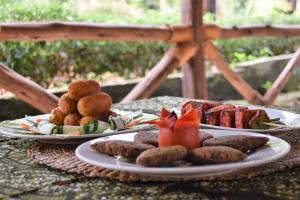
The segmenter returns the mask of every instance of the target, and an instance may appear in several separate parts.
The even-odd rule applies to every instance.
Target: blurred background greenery
[[[158,42],[102,42],[80,41],[61,41],[57,42],[0,42],[0,60],[16,71],[47,88],[60,87],[75,78],[89,78],[109,82],[113,80],[117,82],[142,76],[157,63],[169,46]],[[4,22],[21,21],[65,21],[96,22],[108,24],[180,24],[180,0],[0,0],[0,21]],[[216,12],[206,12],[204,19],[206,23],[212,23],[224,26],[270,24],[300,24],[300,10],[291,7],[291,1],[281,0],[266,1],[262,0],[215,0]],[[263,57],[292,53],[299,44],[300,38],[284,38],[264,37],[262,38],[247,38],[235,40],[220,40],[216,41],[217,46],[233,67],[237,63]]]

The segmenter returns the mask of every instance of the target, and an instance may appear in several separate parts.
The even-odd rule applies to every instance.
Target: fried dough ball
[[[72,82],[68,87],[68,93],[70,98],[77,101],[81,98],[88,95],[102,91],[101,90],[101,88],[98,82],[93,80],[79,80]]]
[[[98,120],[97,116],[83,116],[85,117],[81,118],[80,122],[80,126],[84,126],[84,125],[89,123],[90,122],[94,120]]]
[[[65,114],[59,109],[61,108],[56,108],[51,111],[51,115],[49,119],[49,123],[50,122],[57,125],[63,125],[64,123]]]
[[[64,94],[59,100],[58,105],[60,109],[63,113],[67,115],[73,113],[77,112],[77,102],[74,100],[70,98],[68,93]]]
[[[64,120],[64,125],[79,126],[80,120],[82,117],[79,113],[71,113],[73,114],[66,115],[65,119]]]
[[[80,114],[84,116],[97,115],[103,112],[109,112],[112,104],[112,100],[110,96],[106,93],[102,92],[99,92],[94,94],[86,96],[82,98],[78,101],[77,108]]]

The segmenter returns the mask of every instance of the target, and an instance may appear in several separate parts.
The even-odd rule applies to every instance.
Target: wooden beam
[[[0,87],[2,87],[6,90],[11,92],[15,94],[16,96],[17,97],[26,102],[44,113],[50,113],[50,112],[53,108],[57,107],[58,102],[58,98],[54,95],[49,93],[43,88],[34,82],[28,79],[27,79],[6,66],[2,64],[0,64]]]
[[[236,73],[231,69],[229,65],[221,54],[215,46],[210,42],[206,42],[204,48],[205,55],[211,60],[222,73],[224,76],[237,91],[249,102],[253,104],[264,104],[263,99],[261,95],[256,91],[246,82]]]
[[[282,90],[287,83],[289,79],[292,75],[293,73],[293,69],[298,66],[299,66],[300,62],[300,47],[298,47],[297,51],[289,61],[282,72],[281,73],[273,84],[271,88],[267,91],[264,97],[265,104],[268,105],[272,105],[278,95]]]
[[[172,26],[168,25],[164,26],[144,25],[105,25],[97,23],[59,22],[7,22],[0,23],[0,41],[45,41],[68,40],[87,40],[100,41],[104,40],[115,41],[134,41],[138,40],[145,41],[158,41],[174,43],[188,41],[193,39],[193,29],[191,28],[192,22],[189,13],[185,12],[192,3],[201,0],[182,0],[183,4],[182,9],[183,14],[182,19],[185,24],[191,26]],[[194,31],[198,30],[197,37],[202,37],[204,35],[205,40],[212,39],[228,39],[253,36],[268,36],[291,37],[295,37],[300,35],[300,25],[276,25],[253,26],[237,27],[220,27],[212,24],[208,24],[204,26],[204,32],[200,29],[194,29]],[[200,27],[202,19],[196,17],[194,25]],[[199,7],[195,6],[197,11],[195,15],[199,15]]]
[[[183,68],[182,73],[183,73],[182,82],[183,97],[194,98],[208,99],[207,91],[204,60],[203,49],[202,49],[204,37],[203,32],[203,21],[202,17],[203,13],[203,0],[182,0],[182,20],[183,24],[191,26],[193,27],[194,41],[197,43],[199,47],[194,57],[191,58],[189,62],[182,67]]]
[[[300,26],[298,25],[271,25],[257,26],[231,27],[220,27],[216,25],[208,24],[209,25],[205,25],[204,30],[205,39],[207,40],[212,39],[231,39],[243,37],[250,37],[267,36],[288,37],[293,37],[300,36]]]
[[[197,49],[197,45],[192,42],[187,43],[182,43],[177,45],[169,50],[163,57],[150,71],[131,91],[121,102],[127,102],[132,101],[137,99],[148,98],[166,79],[169,74],[178,66],[183,64],[189,60],[195,53]]]
[[[95,23],[77,23],[35,22],[13,23],[0,23],[0,41],[23,41],[27,40],[32,41],[42,41],[65,40],[88,40],[99,41],[103,40],[118,41],[135,41],[139,40],[144,41],[155,41],[170,42],[174,43],[192,40],[192,28],[185,26],[173,26],[167,25],[161,26],[147,25],[129,25],[125,26],[117,25],[106,25]]]

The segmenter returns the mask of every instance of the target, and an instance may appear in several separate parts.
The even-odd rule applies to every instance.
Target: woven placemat
[[[158,177],[154,177],[142,175],[126,172],[97,167],[83,162],[76,157],[74,152],[76,147],[75,145],[59,145],[35,142],[27,150],[29,156],[35,163],[44,165],[67,172],[81,174],[90,177],[98,177],[125,182],[144,181],[182,181],[203,180],[207,181],[224,180],[231,180],[235,179],[248,178],[260,175],[264,175],[273,172],[278,171],[287,170],[293,167],[300,166],[300,138],[298,133],[292,132],[287,132],[276,135],[290,143],[292,147],[290,153],[284,158],[280,160],[261,166],[237,170],[223,175],[203,177],[174,178]]]

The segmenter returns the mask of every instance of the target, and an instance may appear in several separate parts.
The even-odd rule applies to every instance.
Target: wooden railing
[[[227,62],[212,42],[212,40],[219,39],[230,39],[244,37],[270,36],[287,37],[291,37],[300,36],[300,26],[260,26],[238,27],[225,28],[214,25],[204,25],[202,21],[202,0],[182,0],[182,20],[183,24],[178,26],[167,25],[161,26],[152,26],[130,25],[126,26],[112,25],[106,25],[95,23],[78,23],[44,22],[4,23],[0,23],[0,41],[43,41],[66,40],[88,40],[99,41],[103,40],[116,41],[158,41],[175,44],[152,69],[135,87],[122,101],[125,102],[148,97],[152,94],[175,68],[181,67],[183,74],[183,93],[185,97],[198,98],[207,98],[207,94],[204,63],[204,56],[211,60],[219,69],[224,76],[239,93],[249,102],[255,104],[262,104],[269,105],[273,103],[277,95],[282,89],[291,75],[294,68],[298,63],[300,55],[299,49],[275,82],[272,88],[263,96],[256,91],[236,73],[230,68]],[[44,112],[49,112],[57,101],[57,98],[50,94],[45,95],[46,91],[35,84],[12,71],[3,65],[0,65],[0,86],[7,90],[12,92],[25,101]],[[38,104],[32,101],[32,99],[39,99],[43,103]],[[9,81],[9,84],[4,81],[1,80]],[[26,95],[23,91],[27,91]]]

